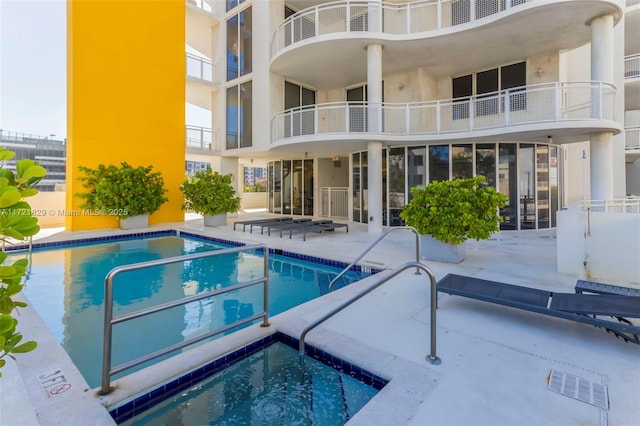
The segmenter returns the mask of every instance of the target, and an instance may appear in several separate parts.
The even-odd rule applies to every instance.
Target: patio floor
[[[430,297],[429,280],[425,274],[415,275],[412,269],[403,272],[309,333],[307,339],[309,343],[389,379],[390,383],[350,421],[349,425],[572,425],[583,424],[637,425],[640,418],[640,346],[627,343],[604,331],[587,325],[440,293],[437,314],[437,354],[441,359],[441,365],[433,365],[424,360],[430,349]],[[496,233],[490,240],[468,243],[466,260],[458,265],[423,261],[440,280],[448,272],[554,291],[571,292],[578,277],[556,273],[555,230]],[[307,235],[306,241],[297,233],[292,238],[233,230],[233,221],[269,216],[262,212],[228,219],[228,226],[205,229],[200,218],[161,227],[194,231],[219,238],[250,243],[264,243],[273,248],[349,262],[379,236],[368,234],[366,225],[349,223],[349,230]],[[29,373],[19,366],[27,354],[18,358],[18,368],[3,369],[4,376],[0,380],[0,425],[58,424],[61,420],[55,409],[47,408],[48,417],[31,395]],[[274,317],[270,328],[298,337],[304,326],[378,279],[374,276]],[[390,234],[359,263],[377,268],[392,269],[415,259],[415,235],[403,229]],[[606,405],[574,395],[568,396],[549,389],[547,381],[551,373],[566,380],[577,379],[588,388],[604,389]],[[70,398],[66,400],[66,424],[82,424],[82,405]],[[51,232],[46,240],[92,235],[97,233]],[[25,388],[21,393],[20,376]]]

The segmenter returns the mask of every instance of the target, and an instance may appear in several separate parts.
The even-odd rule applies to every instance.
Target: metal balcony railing
[[[636,54],[625,57],[624,64],[624,73],[625,79],[640,78],[640,54]]]
[[[640,214],[640,197],[631,196],[623,199],[597,200],[581,200],[578,206],[580,211],[582,211],[612,213],[623,213]]]
[[[625,128],[625,148],[628,150],[633,150],[640,149],[640,126],[631,126]]]
[[[186,76],[214,84],[217,84],[216,73],[216,66],[208,59],[188,53],[186,55]]]
[[[272,55],[293,44],[313,37],[342,32],[374,32],[398,35],[406,35],[436,30],[478,20],[533,0],[424,0],[401,4],[362,0],[347,0],[322,4],[302,10],[283,21],[276,30],[272,39]]]
[[[217,146],[216,140],[218,133],[209,128],[189,125],[186,125],[186,148],[208,150],[217,151]]]
[[[640,5],[640,0],[626,0],[626,7],[628,8],[632,6]]]
[[[205,12],[212,14],[214,14],[215,10],[214,5],[214,0],[187,0],[187,3],[197,7]]]
[[[468,132],[486,129],[503,128],[537,123],[582,120],[614,120],[614,110],[615,86],[601,82],[559,82],[525,86],[488,94],[476,95],[466,98],[406,103],[391,103],[369,104],[365,102],[338,102],[297,107],[277,114],[272,120],[272,143],[298,136],[316,136],[324,134],[371,134],[392,136],[415,135],[434,135],[458,132]],[[379,114],[380,129],[369,129],[368,119],[370,114]]]
[[[323,217],[348,218],[348,203],[349,187],[320,187],[321,195],[320,216]]]

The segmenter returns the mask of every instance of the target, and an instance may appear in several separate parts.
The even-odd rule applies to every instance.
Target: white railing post
[[[475,11],[476,7],[476,0],[470,0],[469,3],[470,11],[469,9],[469,14],[470,22],[472,22],[476,20],[476,15]]]
[[[349,102],[346,102],[345,107],[345,131],[346,133],[350,133],[350,107]]]
[[[406,12],[405,16],[406,26],[406,34],[411,34],[411,6],[410,4],[406,4],[405,7]]]
[[[510,124],[510,93],[508,89],[506,92],[505,90],[504,101],[504,110],[505,126],[509,126]]]
[[[437,14],[436,18],[437,20],[437,28],[438,30],[442,28],[442,5],[441,0],[438,0],[436,5],[437,11],[436,10]]]
[[[603,92],[604,88],[603,86],[603,82],[600,82],[598,83],[599,87],[599,116],[598,118],[602,120],[604,118],[603,115]]]
[[[314,30],[315,34],[313,35],[316,37],[320,35],[319,22],[319,9],[317,5],[314,10],[315,23]]]
[[[319,119],[319,112],[317,104],[313,106],[314,126],[314,135],[318,135],[319,133],[319,129],[318,125]]]
[[[474,126],[474,109],[473,104],[474,106],[474,102],[473,98],[470,98],[469,101],[469,113],[468,111],[469,119],[469,130],[473,130]]]
[[[439,100],[436,103],[436,133],[439,134],[440,134],[441,130],[441,104]]]
[[[345,23],[346,31],[349,32],[351,31],[350,24],[351,18],[350,3],[351,2],[347,1],[346,6],[346,14],[345,12],[346,21]]]
[[[555,121],[560,121],[560,111],[561,107],[560,96],[560,91],[559,84],[557,81],[554,85],[554,94],[555,114]]]
[[[408,102],[405,106],[405,134],[410,134],[411,130],[410,113],[409,105]]]

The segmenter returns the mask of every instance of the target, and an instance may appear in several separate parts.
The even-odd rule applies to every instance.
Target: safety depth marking
[[[607,386],[597,383],[591,382],[578,376],[572,374],[550,370],[548,377],[547,375],[548,390],[555,392],[598,407],[604,410],[608,410],[609,406],[608,394],[608,390]]]
[[[68,381],[62,370],[58,369],[53,371],[39,375],[38,379],[42,388],[45,392],[48,398],[54,397],[67,391],[72,387]]]

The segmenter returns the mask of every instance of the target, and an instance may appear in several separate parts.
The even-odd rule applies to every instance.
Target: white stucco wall
[[[626,285],[635,285],[640,287],[640,214],[608,213],[591,213],[588,217],[585,213],[575,210],[564,210],[558,212],[557,243],[557,267],[559,272],[574,275],[584,279],[607,283],[617,282]]]

